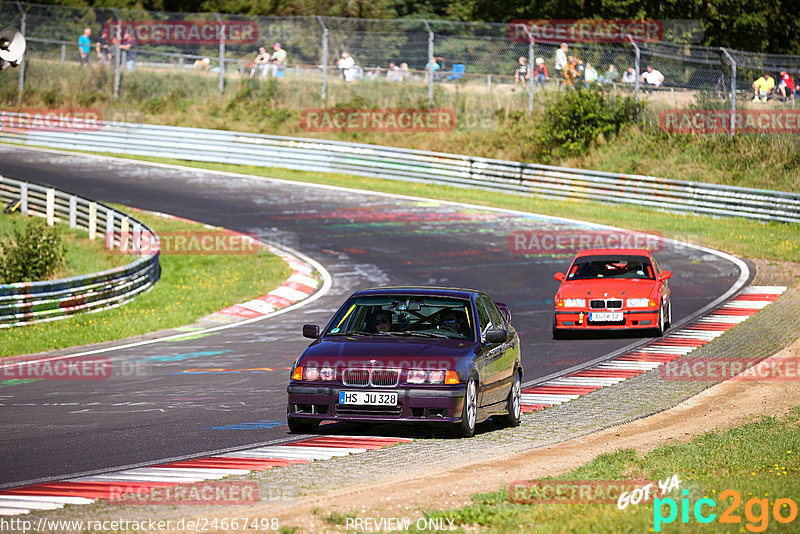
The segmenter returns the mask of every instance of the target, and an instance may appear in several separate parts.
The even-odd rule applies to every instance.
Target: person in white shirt
[[[559,48],[556,52],[555,67],[556,73],[556,77],[560,78],[564,76],[562,76],[562,69],[566,66],[568,61],[567,54],[569,48],[567,43],[562,43]]]
[[[345,80],[349,82],[357,79],[357,73],[358,69],[355,64],[355,60],[346,52],[341,52],[341,58],[337,60],[337,66]]]
[[[632,84],[635,83],[636,79],[635,72],[633,68],[634,67],[628,67],[624,73],[623,72],[622,81],[624,83],[628,83]]]
[[[641,74],[641,80],[646,86],[659,87],[664,83],[664,77],[662,73],[654,68],[652,65],[648,65],[646,70],[647,71]]]

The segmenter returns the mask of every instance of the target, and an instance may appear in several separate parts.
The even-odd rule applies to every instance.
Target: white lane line
[[[741,300],[735,300],[730,301],[721,308],[726,309],[762,309],[772,304],[772,301],[761,301]]]
[[[207,479],[205,477],[191,476],[181,476],[170,474],[165,476],[151,475],[134,475],[112,474],[99,475],[76,478],[65,480],[68,482],[118,482],[122,483],[129,482],[166,482],[193,483],[202,481]]]
[[[118,472],[122,474],[147,475],[157,475],[161,476],[174,475],[179,477],[184,476],[190,477],[195,476],[205,477],[207,479],[220,479],[229,476],[223,473],[220,473],[218,469],[208,468],[169,468],[153,467],[151,468],[139,468]]]
[[[19,500],[23,499],[32,502],[49,502],[65,504],[91,504],[96,500],[82,497],[60,496],[21,495],[14,495],[0,495],[0,506],[2,506],[5,500]]]
[[[264,452],[242,451],[229,453],[224,456],[234,458],[251,458],[272,459],[303,460],[307,460],[311,461],[315,460],[328,459],[334,457],[327,453],[289,452]]]
[[[750,286],[742,291],[742,294],[772,294],[779,295],[787,290],[787,286]]]
[[[743,322],[749,318],[749,316],[733,315],[712,315],[701,318],[697,321],[709,323],[716,323],[737,324]]]
[[[662,363],[658,362],[638,361],[621,361],[613,360],[613,361],[600,364],[595,368],[602,369],[627,370],[641,370],[645,371],[659,367]]]
[[[599,386],[604,387],[613,385],[625,380],[625,378],[620,378],[610,377],[606,378],[592,377],[571,377],[567,378],[558,378],[540,385],[574,385]]]
[[[203,469],[207,469],[221,475],[226,476],[244,475],[248,474],[252,471],[248,469],[218,468],[201,468]],[[174,467],[162,468],[154,465],[153,469],[179,469],[183,470],[184,469],[188,472],[196,472],[200,470],[200,468],[189,467],[185,468]]]
[[[678,345],[670,347],[643,347],[636,350],[640,353],[665,354],[680,354],[684,355],[693,351],[698,347],[694,347],[676,346]]]
[[[64,507],[64,504],[60,503],[46,502],[34,502],[22,499],[24,500],[3,500],[0,505],[5,508],[10,508],[30,510],[56,510]]]
[[[30,513],[30,509],[12,508],[8,508],[0,507],[0,515],[8,516],[9,515],[20,515]]]
[[[560,404],[580,397],[583,395],[537,394],[521,394],[521,404]]]
[[[311,447],[284,445],[279,445],[275,446],[271,446],[252,449],[252,451],[273,453],[278,452],[290,452],[301,453],[306,452],[310,454],[325,454],[331,457],[336,456],[347,456],[353,452],[358,453],[367,451],[364,449],[352,449],[325,447]]]

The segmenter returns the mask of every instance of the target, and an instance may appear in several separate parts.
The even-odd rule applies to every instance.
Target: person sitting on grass
[[[781,69],[780,74],[781,78],[778,87],[778,91],[781,96],[781,100],[785,101],[785,100],[794,98],[795,87],[795,83],[791,76],[786,69]]]
[[[775,86],[775,82],[769,73],[765,72],[762,76],[757,79],[753,84],[754,95],[753,102],[759,102],[759,98],[761,102],[766,102],[768,98],[771,94]]]
[[[516,90],[518,84],[521,83],[523,88],[526,87],[526,81],[531,78],[531,73],[530,68],[525,57],[519,57],[517,66],[514,75],[514,88],[513,86],[512,91]]]

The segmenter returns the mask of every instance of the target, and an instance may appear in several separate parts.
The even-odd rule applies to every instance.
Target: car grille
[[[376,369],[351,369],[345,369],[342,376],[343,384],[347,386],[365,386],[369,385],[379,387],[393,387],[397,385],[399,381],[399,369],[384,369],[380,368]]]
[[[398,417],[402,415],[402,406],[367,406],[339,405],[337,404],[335,408],[337,415],[354,415]]]
[[[622,299],[610,299],[606,300],[600,299],[594,299],[589,301],[590,309],[618,309],[622,308]]]

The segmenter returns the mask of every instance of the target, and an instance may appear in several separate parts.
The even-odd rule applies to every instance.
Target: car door
[[[475,299],[475,306],[477,318],[477,328],[479,336],[480,350],[476,357],[475,365],[478,371],[479,377],[479,405],[484,406],[491,404],[491,394],[489,390],[490,385],[493,379],[493,350],[491,346],[487,346],[483,341],[483,335],[491,326],[491,318],[488,309],[482,299],[479,297]]]
[[[490,392],[490,400],[492,404],[504,402],[507,397],[513,373],[516,356],[514,339],[509,337],[506,342],[490,346],[489,355],[490,362],[486,365],[491,369],[491,376],[488,388]],[[506,330],[511,335],[510,329],[502,313],[491,299],[484,295],[482,300],[489,313],[491,321],[491,328]]]

